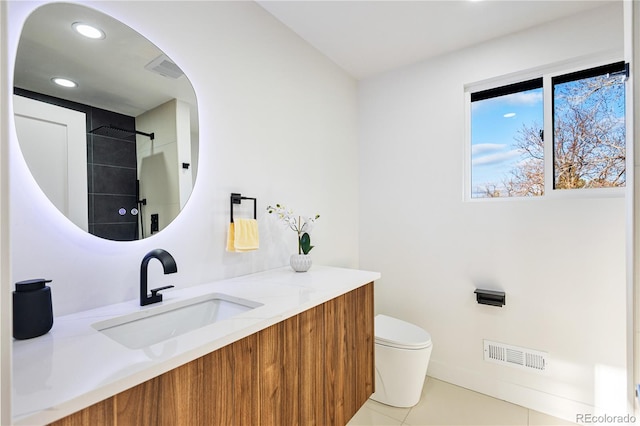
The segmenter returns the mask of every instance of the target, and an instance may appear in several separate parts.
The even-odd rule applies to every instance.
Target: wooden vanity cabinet
[[[190,425],[345,425],[374,391],[374,351],[373,282],[361,287],[231,344],[53,423],[57,426],[86,425],[98,426],[103,425]]]

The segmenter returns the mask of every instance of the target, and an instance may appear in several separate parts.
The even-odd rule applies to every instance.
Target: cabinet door
[[[284,332],[282,322],[259,332],[258,347],[258,353],[260,377],[259,384],[260,416],[258,424],[266,426],[275,426],[284,424],[282,417],[283,413],[284,363],[284,349],[283,345],[284,341]]]
[[[257,353],[258,339],[258,334],[254,334],[243,339],[227,347],[231,349],[232,355],[233,379],[226,382],[232,382],[232,388],[233,400],[231,409],[234,416],[234,421],[228,424],[241,426],[243,425],[252,426],[256,425],[256,419],[259,419],[260,399],[259,391],[260,371],[258,365],[258,357]],[[222,386],[228,386],[228,383]]]
[[[158,416],[159,409],[157,401],[159,394],[160,377],[156,377],[119,394],[115,396],[116,404],[116,418],[118,423],[122,422],[122,424],[155,425],[159,423]]]
[[[299,351],[300,345],[299,322],[299,316],[286,320],[283,324],[283,371],[282,384],[283,388],[282,397],[282,424],[292,426],[300,425],[300,372]]]
[[[374,348],[375,337],[374,332],[374,295],[373,282],[366,286],[362,287],[355,292],[355,308],[353,311],[355,315],[355,355],[355,367],[356,373],[355,390],[354,394],[356,395],[355,405],[356,411],[363,405],[374,391],[375,365],[374,357],[375,353]]]
[[[258,333],[258,355],[260,376],[259,380],[260,396],[260,425],[281,425],[294,426],[299,424],[300,377],[299,372],[299,317],[295,316]]]
[[[300,344],[299,363],[300,375],[299,379],[300,395],[299,399],[300,425],[325,425],[324,406],[322,399],[324,392],[324,376],[325,372],[324,355],[325,348],[324,335],[324,304],[298,314]]]
[[[347,423],[344,419],[345,403],[345,390],[346,376],[349,372],[348,368],[349,360],[347,356],[347,341],[345,309],[345,296],[341,296],[326,303],[324,313],[324,323],[326,339],[325,352],[325,373],[324,398],[326,402],[325,407],[325,415],[327,424],[337,425]]]
[[[115,396],[117,424],[126,425],[160,425],[173,426],[177,424],[202,424],[202,401],[199,397],[199,391],[202,385],[202,360],[198,359],[125,391]]]
[[[326,424],[342,425],[346,424],[373,392],[374,364],[373,355],[373,287],[369,284],[325,303],[324,325],[325,329],[325,383],[324,388]]]
[[[220,349],[207,355],[202,358],[203,372],[203,377],[201,393],[201,397],[203,400],[203,419],[204,423],[212,426],[233,424],[233,376],[231,352],[226,346]]]

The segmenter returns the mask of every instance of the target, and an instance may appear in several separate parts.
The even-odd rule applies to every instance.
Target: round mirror
[[[85,231],[102,238],[123,241],[145,238],[165,228],[179,213],[189,198],[197,172],[198,132],[197,102],[193,87],[178,65],[147,39],[119,21],[87,7],[64,3],[52,3],[40,7],[29,16],[24,26],[17,50],[14,83],[14,106],[16,130],[21,150],[34,178],[51,202],[70,220]]]

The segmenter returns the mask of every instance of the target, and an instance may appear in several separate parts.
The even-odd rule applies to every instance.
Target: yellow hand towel
[[[253,219],[235,219],[235,223],[230,223],[227,245],[227,251],[244,252],[259,249],[259,236],[257,220]]]
[[[226,250],[230,252],[234,252],[235,250],[234,243],[235,233],[234,224],[232,221],[229,225],[227,239],[227,245]]]

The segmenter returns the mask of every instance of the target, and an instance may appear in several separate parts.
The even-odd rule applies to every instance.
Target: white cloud
[[[472,145],[472,156],[484,155],[487,154],[496,153],[508,149],[508,145],[504,144],[490,143],[482,143],[480,144],[476,144]]]
[[[504,152],[498,152],[486,155],[481,156],[477,158],[472,158],[472,166],[489,166],[503,163],[508,162],[512,162],[513,159],[517,158],[522,155],[522,151],[517,149]]]
[[[535,92],[520,92],[508,95],[502,99],[512,105],[534,105],[543,101],[543,95],[541,91],[537,91]]]
[[[507,95],[487,99],[481,102],[472,102],[472,112],[474,111],[482,105],[489,105],[496,103],[500,105],[521,106],[529,106],[539,104],[543,102],[543,95],[541,91],[537,91],[533,92],[519,92]]]

